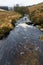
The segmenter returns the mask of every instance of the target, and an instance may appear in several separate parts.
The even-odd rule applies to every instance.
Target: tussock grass
[[[0,28],[5,27],[3,26],[8,26],[9,28],[13,28],[13,25],[11,23],[13,19],[17,20],[18,19],[21,17],[21,14],[18,13],[13,11],[0,11]]]
[[[40,28],[43,28],[43,24],[42,26],[43,22],[43,3],[41,3],[30,7],[28,7],[30,18],[33,23],[37,25],[40,25]]]

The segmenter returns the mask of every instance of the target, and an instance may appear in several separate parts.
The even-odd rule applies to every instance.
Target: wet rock
[[[20,52],[21,55],[25,54],[23,53],[25,52]]]

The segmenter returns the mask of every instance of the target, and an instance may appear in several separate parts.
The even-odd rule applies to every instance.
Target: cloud
[[[43,0],[0,0],[0,5],[3,6],[12,6],[16,4],[25,5],[31,5],[36,4],[42,2],[43,2]]]

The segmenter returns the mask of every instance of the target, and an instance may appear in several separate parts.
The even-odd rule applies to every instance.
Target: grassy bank
[[[36,25],[37,25],[41,28],[43,28],[43,3],[42,3],[28,7],[29,15],[30,15],[30,19],[32,22],[33,23]]]
[[[21,16],[22,15],[14,11],[0,11],[0,39],[4,37],[2,36],[4,36],[8,33],[9,33],[10,30],[14,28],[14,25],[13,25],[17,19],[18,20]]]
[[[8,26],[11,30],[13,28],[12,23],[11,25],[12,20],[16,20],[20,18],[22,16],[18,13],[13,11],[0,11],[0,28],[5,27],[3,26]]]

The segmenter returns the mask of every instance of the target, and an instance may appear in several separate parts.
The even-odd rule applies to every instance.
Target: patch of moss
[[[43,35],[41,35],[40,38],[43,42]]]
[[[4,33],[8,33],[10,30],[10,28],[8,27],[3,27],[2,29]]]
[[[0,39],[2,39],[8,35],[10,31],[10,28],[6,27],[2,27],[4,28],[0,29]]]

